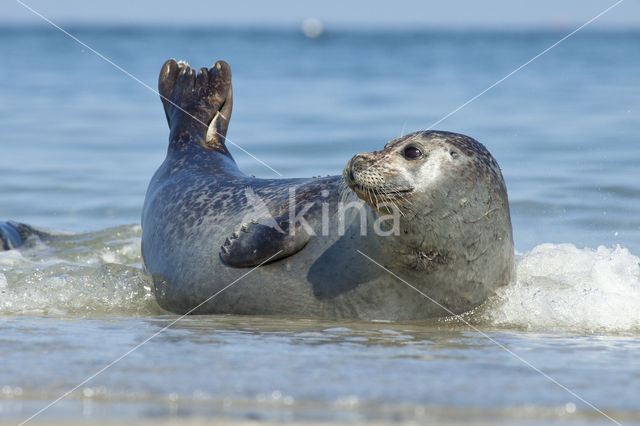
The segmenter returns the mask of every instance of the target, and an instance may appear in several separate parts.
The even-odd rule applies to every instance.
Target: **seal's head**
[[[486,208],[490,197],[506,198],[506,189],[498,164],[482,144],[469,137],[460,134],[438,131],[420,131],[393,140],[386,144],[383,150],[358,154],[351,159],[343,170],[343,177],[347,185],[362,199],[376,211],[388,211],[389,204],[394,205],[404,213],[424,215],[441,207],[457,210],[451,203],[458,203],[460,208],[468,207],[472,200]]]
[[[343,171],[343,177],[347,185],[379,215],[389,217],[389,212],[398,211],[393,220],[398,224],[398,232],[391,234],[400,245],[399,250],[406,258],[405,263],[420,271],[447,268],[451,271],[467,271],[465,277],[459,276],[461,282],[481,282],[484,289],[508,283],[513,265],[513,251],[512,232],[506,188],[498,164],[482,144],[469,137],[460,134],[438,131],[420,131],[392,140],[380,151],[358,154],[351,159]],[[478,301],[487,292],[475,292]],[[467,284],[461,291],[466,291],[471,284]]]

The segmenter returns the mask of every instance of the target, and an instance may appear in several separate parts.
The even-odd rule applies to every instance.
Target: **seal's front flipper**
[[[256,266],[268,260],[272,262],[292,255],[303,249],[311,237],[301,226],[290,233],[288,229],[284,230],[278,227],[270,226],[257,223],[251,223],[242,226],[240,230],[232,234],[225,242],[221,249],[220,255],[223,261],[231,266],[246,267]]]
[[[231,69],[225,61],[218,61],[211,69],[203,68],[196,73],[186,62],[169,59],[163,66],[159,76],[158,87],[169,126],[171,130],[170,141],[171,145],[178,148],[187,147],[191,142],[195,141],[205,148],[228,154],[224,143],[232,109]]]
[[[17,248],[23,245],[29,235],[33,234],[35,231],[30,226],[12,221],[7,222],[0,222],[0,251],[5,250],[9,250]]]

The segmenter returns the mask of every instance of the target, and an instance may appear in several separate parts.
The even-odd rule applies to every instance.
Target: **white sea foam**
[[[105,315],[142,315],[162,312],[157,306],[153,295],[151,278],[136,266],[140,263],[140,226],[125,226],[89,234],[48,234],[52,237],[46,242],[40,241],[32,247],[23,249],[0,252],[0,315]]]
[[[26,261],[26,260],[22,255],[20,251],[16,250],[10,250],[6,251],[0,251],[0,267],[9,267],[18,265]]]
[[[71,267],[61,265],[36,271],[17,285],[10,284],[1,289],[0,302],[0,314],[9,315],[52,315],[67,314],[100,315],[108,314],[131,315],[158,313],[153,297],[150,280],[141,270],[123,265],[107,264],[95,269],[91,268]]]
[[[580,249],[571,244],[541,244],[518,258],[516,282],[499,290],[497,294],[479,314],[493,325],[508,326],[537,330],[568,330],[580,332],[627,332],[640,330],[640,259],[621,246],[610,248],[601,246],[596,249],[586,248]]]

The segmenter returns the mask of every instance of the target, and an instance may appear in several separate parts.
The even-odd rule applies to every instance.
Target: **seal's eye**
[[[417,148],[413,146],[410,146],[404,149],[404,156],[409,159],[416,159],[422,156],[422,152]]]

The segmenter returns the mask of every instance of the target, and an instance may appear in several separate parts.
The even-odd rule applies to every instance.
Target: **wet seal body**
[[[467,136],[444,132],[418,132],[390,141],[382,151],[355,155],[346,166],[342,176],[293,179],[256,179],[241,173],[224,144],[231,111],[232,95],[230,67],[222,62],[196,73],[186,63],[169,60],[160,71],[159,87],[170,129],[170,141],[166,159],[150,182],[142,214],[142,250],[145,269],[153,276],[157,300],[167,310],[183,314],[217,293],[193,313],[277,314],[359,319],[410,320],[450,315],[445,309],[428,300],[362,255],[366,254],[451,311],[459,314],[480,304],[498,287],[508,283],[513,274],[513,243],[506,189],[498,165],[482,145]]]
[[[37,235],[41,234],[30,226],[12,221],[7,222],[0,222],[0,251],[16,249],[24,245],[31,235]]]

